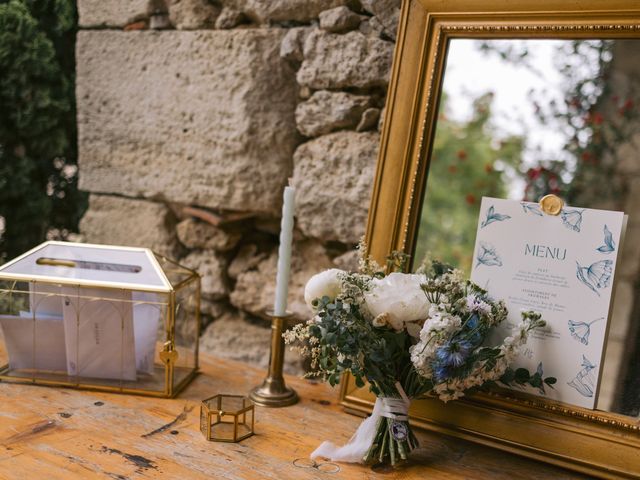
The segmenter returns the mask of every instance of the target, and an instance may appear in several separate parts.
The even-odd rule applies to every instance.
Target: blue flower
[[[453,369],[450,365],[446,365],[435,363],[433,366],[433,377],[436,383],[439,383],[445,381],[451,377],[453,373]]]
[[[436,350],[436,357],[438,365],[454,367],[458,367],[463,364],[473,348],[472,344],[465,340],[454,339],[448,341]]]
[[[471,330],[475,329],[478,325],[479,321],[479,318],[477,313],[473,313],[466,323],[466,326]]]

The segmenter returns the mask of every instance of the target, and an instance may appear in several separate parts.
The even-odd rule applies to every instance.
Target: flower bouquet
[[[387,273],[370,259],[360,259],[360,273],[348,273],[334,268],[311,277],[306,287],[305,299],[316,314],[307,324],[300,324],[285,333],[285,340],[311,361],[311,371],[308,375],[323,378],[333,386],[338,383],[343,373],[350,372],[360,388],[367,382],[377,398],[372,415],[362,423],[348,444],[340,448],[326,441],[310,456],[330,458],[334,461],[399,464],[418,444],[408,422],[408,411],[411,400],[426,395],[435,396],[445,402],[460,398],[466,393],[494,383],[530,385],[541,390],[556,383],[553,377],[543,378],[540,370],[532,374],[525,369],[512,370],[509,366],[531,331],[546,324],[535,312],[523,312],[521,324],[498,344],[491,342],[495,329],[508,316],[504,302],[492,300],[484,289],[462,277],[462,272],[437,262],[426,263],[416,274]],[[392,254],[386,271],[401,270],[407,256]]]

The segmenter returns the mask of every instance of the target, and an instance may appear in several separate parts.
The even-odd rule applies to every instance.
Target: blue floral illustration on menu
[[[597,366],[593,364],[583,354],[582,359],[582,368],[571,381],[566,383],[573,388],[579,393],[585,397],[593,397],[595,381],[593,371]]]
[[[521,205],[525,213],[531,213],[539,216],[543,216],[543,214],[539,205],[539,204],[527,202],[521,202]]]
[[[490,244],[481,241],[479,244],[479,249],[477,257],[477,266],[481,265],[490,266],[503,266],[502,261],[500,257],[496,251],[495,247]]]
[[[615,251],[615,242],[613,238],[612,232],[608,228],[606,224],[604,226],[604,245],[601,246],[596,250],[602,253],[606,253],[607,254]]]
[[[489,225],[494,222],[507,220],[511,218],[509,215],[497,213],[493,205],[491,205],[487,211],[486,218],[481,224],[480,227],[483,228]]]
[[[613,266],[613,260],[602,260],[592,264],[588,267],[583,267],[577,262],[577,269],[576,276],[578,280],[599,296],[600,296],[598,290],[609,286],[612,274]]]
[[[585,210],[569,209],[563,209],[561,212],[561,218],[563,223],[566,227],[571,229],[577,232],[580,232],[582,221],[582,215]]]
[[[591,333],[591,325],[599,321],[604,320],[604,317],[600,317],[590,322],[577,322],[572,320],[568,320],[568,327],[571,335],[573,339],[580,341],[583,345],[588,345],[590,333]]]

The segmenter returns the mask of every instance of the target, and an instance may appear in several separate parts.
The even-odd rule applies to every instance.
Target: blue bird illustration
[[[543,214],[540,208],[539,204],[535,203],[525,202],[521,202],[521,205],[525,213],[532,213],[539,216],[543,216]]]
[[[571,229],[577,232],[580,232],[582,220],[582,215],[585,210],[579,210],[575,209],[573,210],[569,210],[563,209],[561,212],[561,218],[563,223],[566,227]]]
[[[600,246],[597,250],[602,253],[606,253],[607,254],[615,251],[615,244],[612,233],[608,228],[606,224],[604,226],[604,245]]]
[[[568,385],[575,389],[582,395],[586,397],[592,397],[594,393],[594,386],[595,382],[592,371],[597,367],[593,364],[583,355],[582,358],[582,368],[570,382],[567,382]]]
[[[504,214],[496,213],[493,205],[489,207],[486,215],[486,219],[481,223],[481,228],[483,228],[494,222],[507,220],[511,218],[509,215]]]
[[[572,337],[576,340],[580,341],[582,344],[587,345],[589,340],[591,325],[599,321],[604,319],[604,317],[600,317],[590,322],[577,322],[572,320],[568,320],[568,327]]]
[[[480,265],[491,266],[502,266],[502,262],[494,247],[487,243],[481,241],[479,251],[476,259],[478,262],[476,267]]]
[[[576,276],[580,282],[581,282],[599,296],[601,296],[597,289],[600,289],[608,287],[612,276],[613,264],[612,260],[602,260],[592,264],[588,267],[583,267],[577,262],[577,269]]]

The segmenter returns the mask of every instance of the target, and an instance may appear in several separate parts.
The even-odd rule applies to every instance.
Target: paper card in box
[[[26,312],[21,312],[21,316],[5,315],[0,315],[0,324],[9,356],[9,364],[11,368],[18,370],[30,370],[34,369],[46,371],[56,371],[63,372],[67,370],[64,328],[62,317],[38,317],[34,318]]]
[[[136,368],[131,291],[109,289],[64,287],[63,310],[68,374],[74,376],[120,380],[136,380]]]

